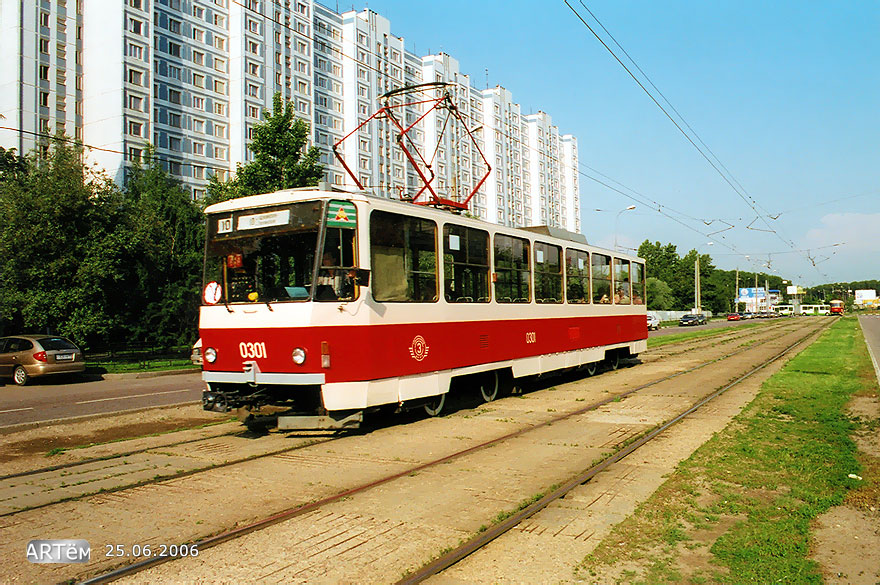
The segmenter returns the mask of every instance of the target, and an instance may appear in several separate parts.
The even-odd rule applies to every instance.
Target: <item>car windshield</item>
[[[37,341],[43,349],[48,351],[57,350],[76,350],[77,346],[63,338],[57,337],[40,338]]]

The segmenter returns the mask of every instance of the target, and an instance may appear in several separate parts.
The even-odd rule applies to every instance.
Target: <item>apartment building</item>
[[[379,107],[388,104],[409,132],[410,145],[424,153],[434,189],[443,197],[462,201],[483,178],[487,165],[460,125],[450,122],[447,110],[428,111],[429,104],[405,105],[441,95],[442,89],[381,99],[390,90],[432,81],[443,82],[492,170],[471,202],[471,214],[506,226],[548,224],[577,232],[580,228],[576,138],[561,134],[545,112],[525,116],[509,91],[501,86],[479,89],[450,54],[420,56],[408,49],[404,37],[393,35],[390,20],[368,9],[340,13],[312,0],[121,0],[110,2],[78,0],[2,0],[0,48],[9,56],[0,66],[0,124],[0,145],[24,152],[46,144],[45,135],[60,130],[92,147],[88,156],[121,184],[128,168],[150,143],[167,169],[198,197],[203,196],[210,176],[226,177],[253,156],[246,146],[276,93],[292,103],[297,115],[311,125],[313,143],[321,149],[326,181],[339,186],[356,186],[331,152],[334,144],[354,132],[340,147],[347,164],[366,188],[385,197],[413,196],[422,183],[397,146],[397,129],[388,120],[376,119],[357,130]]]
[[[82,138],[83,114],[82,108],[83,68],[83,22],[81,6],[82,0],[56,0],[52,2],[21,2],[17,0],[0,0],[0,79],[0,147],[14,148],[21,154],[48,146],[46,136],[61,131],[71,137]]]

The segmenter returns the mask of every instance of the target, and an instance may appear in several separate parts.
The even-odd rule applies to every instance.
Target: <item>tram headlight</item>
[[[298,347],[293,350],[292,355],[292,359],[295,364],[301,365],[305,362],[306,358],[306,353],[304,349]]]
[[[203,360],[209,363],[214,363],[217,358],[217,353],[216,349],[212,347],[209,347],[204,350]]]

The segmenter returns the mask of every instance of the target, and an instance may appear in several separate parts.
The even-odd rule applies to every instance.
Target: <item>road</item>
[[[865,316],[859,316],[859,322],[874,365],[875,370],[879,383],[880,381],[880,315],[869,315]]]
[[[34,380],[29,386],[17,387],[9,381],[0,381],[0,428],[18,424],[40,422],[57,419],[135,409],[153,406],[171,405],[200,400],[204,386],[200,370],[192,373],[145,378],[114,377],[105,380],[72,382],[68,379],[58,379]]]
[[[736,326],[748,323],[754,323],[754,320],[727,321],[723,319],[710,320],[706,325],[685,326],[687,327],[679,326],[664,327],[658,330],[649,332],[649,337],[654,337],[686,332],[692,330],[713,329],[723,327]]]

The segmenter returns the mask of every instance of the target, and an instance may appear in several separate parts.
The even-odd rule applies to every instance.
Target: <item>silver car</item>
[[[647,326],[648,330],[658,330],[660,326],[660,320],[658,316],[651,313],[647,313]]]
[[[85,369],[84,353],[73,343],[62,337],[46,335],[19,335],[0,338],[0,377],[12,378],[17,385],[24,386],[34,377],[48,375],[72,373],[82,373]]]

